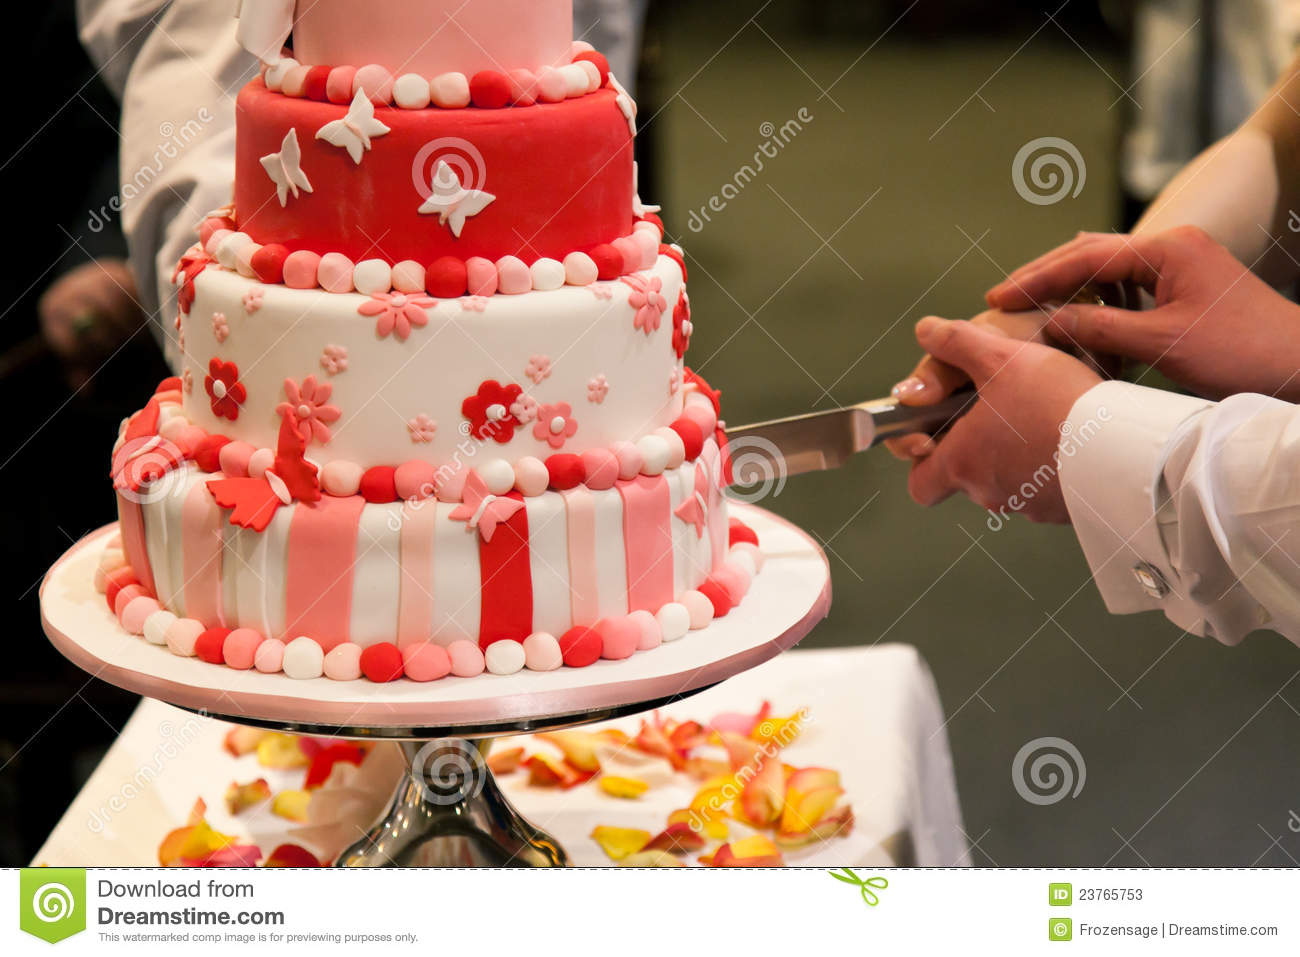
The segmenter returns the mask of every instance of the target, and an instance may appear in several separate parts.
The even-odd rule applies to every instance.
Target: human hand
[[[907,377],[894,386],[892,393],[903,405],[920,406],[933,405],[970,383],[970,377],[965,370],[927,353]],[[1014,313],[991,309],[974,317],[969,321],[976,326],[987,328],[1017,341],[1046,342],[1041,330],[1048,316],[1040,311]],[[885,441],[885,445],[898,459],[909,460],[925,456],[935,449],[935,440],[922,433],[912,433]]]
[[[975,323],[926,317],[917,326],[917,341],[933,357],[965,372],[977,387],[979,399],[937,442],[931,454],[914,461],[909,478],[909,492],[920,505],[933,505],[960,491],[988,510],[1010,508],[1035,521],[1064,523],[1070,520],[1059,485],[1057,454],[1063,426],[1076,400],[1103,379],[1083,362],[1047,345],[1017,341]]]
[[[105,259],[83,264],[58,279],[44,293],[37,304],[42,334],[52,351],[63,361],[74,384],[79,386],[92,374],[96,366],[113,354],[146,320],[138,304],[134,279],[126,263],[117,259]]]
[[[987,293],[988,303],[1002,309],[1028,309],[1041,302],[1067,300],[1088,282],[1115,283],[1130,281],[1155,296],[1155,309],[1135,312],[1106,305],[1065,304],[1052,314],[1045,331],[1056,341],[1147,363],[1185,387],[1209,399],[1243,392],[1258,392],[1300,402],[1300,308],[1274,291],[1208,235],[1196,227],[1181,227],[1149,236],[1086,233],[1017,270]]]

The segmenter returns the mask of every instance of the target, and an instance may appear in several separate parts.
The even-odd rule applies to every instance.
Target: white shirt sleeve
[[[179,356],[173,323],[175,292],[169,280],[182,253],[197,240],[196,228],[205,213],[231,201],[235,150],[234,107],[237,91],[257,73],[258,62],[236,43],[235,0],[77,0],[81,40],[111,86],[121,95],[121,191],[100,214],[106,220],[120,214],[143,307],[153,316],[155,333],[174,367]]]
[[[1300,645],[1300,407],[1266,396],[1244,393],[1216,403],[1118,382],[1106,382],[1091,389],[1073,407],[1059,447],[1061,485],[1075,531],[1108,609],[1115,614],[1158,609],[1183,629],[1234,644],[1255,629],[1270,628]]]

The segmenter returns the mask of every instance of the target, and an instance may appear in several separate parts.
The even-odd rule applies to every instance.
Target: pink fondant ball
[[[707,596],[697,590],[688,590],[678,599],[688,612],[691,630],[696,630],[704,628],[712,621],[714,612],[712,603]]]
[[[423,294],[425,287],[426,271],[424,265],[412,260],[404,260],[392,266],[392,286],[396,291],[407,294]]]
[[[252,628],[239,628],[229,632],[222,645],[222,654],[227,665],[238,670],[247,670],[252,668],[255,662],[257,650],[264,640],[263,636]]]
[[[138,584],[130,584],[120,589],[114,598],[113,612],[116,617],[121,621],[124,611],[130,602],[140,597],[148,597],[144,587]]]
[[[498,275],[499,291],[506,295],[517,295],[526,293],[532,290],[532,275],[528,267],[516,256],[505,256],[497,261],[496,266]]]
[[[298,250],[289,254],[284,261],[283,270],[283,282],[287,287],[299,289],[309,289],[316,288],[318,284],[318,274],[322,256],[308,250]]]
[[[358,644],[348,642],[338,644],[325,655],[323,666],[325,676],[333,680],[346,681],[359,679],[362,673],[360,662],[362,650]]]
[[[562,653],[557,639],[548,632],[535,632],[523,642],[526,666],[529,670],[542,672],[556,670],[563,665]]]
[[[452,642],[446,649],[450,662],[451,674],[460,677],[473,677],[482,673],[485,668],[485,659],[483,653],[475,642],[462,639]]]
[[[285,643],[279,639],[272,638],[263,642],[258,646],[254,658],[254,667],[261,673],[271,674],[280,672],[282,668],[285,648]]]
[[[628,615],[628,620],[636,625],[640,631],[640,636],[637,647],[638,651],[650,650],[661,644],[663,637],[661,626],[655,616],[647,610],[642,609],[632,612]]]
[[[541,460],[531,456],[525,456],[515,462],[514,467],[515,483],[514,488],[526,497],[534,497],[542,494],[547,490],[549,483],[549,473],[545,465]]]
[[[641,629],[637,623],[630,621],[626,615],[602,619],[593,627],[601,637],[602,643],[601,657],[611,660],[619,660],[631,657],[636,651],[641,639]]]
[[[319,286],[330,293],[343,294],[353,291],[353,282],[354,264],[348,257],[340,253],[328,253],[322,256],[318,265],[317,279]]]
[[[467,287],[470,295],[487,297],[497,293],[499,281],[497,267],[495,263],[483,257],[471,257],[465,262],[467,273]]]
[[[402,655],[406,677],[414,681],[423,682],[440,679],[450,673],[452,666],[450,657],[446,649],[430,642],[423,642],[402,648]]]
[[[192,657],[195,653],[195,646],[198,636],[206,630],[202,622],[194,619],[182,618],[172,623],[166,630],[165,638],[167,646],[173,654],[185,657]]]
[[[242,441],[232,441],[222,446],[218,454],[218,459],[221,470],[227,477],[248,477],[251,458],[256,449],[250,444]]]
[[[134,635],[142,635],[145,622],[149,617],[160,610],[160,606],[156,599],[143,595],[131,599],[124,606],[119,619],[125,630]]]
[[[359,68],[356,72],[353,83],[353,95],[359,90],[364,90],[367,96],[378,105],[386,105],[392,101],[393,89],[393,76],[389,71],[380,65],[370,64]]]
[[[343,460],[334,460],[325,464],[321,472],[321,479],[324,490],[331,495],[341,497],[348,497],[357,493],[364,470],[358,464]]]
[[[436,470],[432,464],[422,461],[409,461],[397,467],[394,477],[398,498],[407,501],[417,501],[430,497],[433,493],[435,484]]]
[[[353,91],[357,68],[352,66],[338,66],[331,69],[328,75],[326,83],[326,97],[329,102],[336,104],[345,104],[350,103],[354,95]]]
[[[612,450],[619,462],[619,479],[630,480],[639,475],[644,461],[641,452],[633,443],[625,441],[618,441],[612,446]]]
[[[586,483],[589,488],[599,490],[612,488],[620,475],[620,462],[615,453],[605,449],[590,449],[581,454],[586,473]]]

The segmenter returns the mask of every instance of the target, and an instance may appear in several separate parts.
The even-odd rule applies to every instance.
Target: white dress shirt
[[[1217,403],[1119,382],[1105,382],[1088,391],[1073,407],[1060,446],[1060,483],[1077,536],[1108,609],[1115,614],[1160,609],[1180,628],[1234,645],[1254,629],[1270,628],[1300,645],[1300,407],[1258,394],[1236,395]]]

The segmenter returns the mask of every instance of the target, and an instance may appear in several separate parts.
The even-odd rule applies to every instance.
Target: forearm
[[[1097,584],[1110,610],[1118,614],[1158,608],[1183,629],[1234,644],[1254,629],[1271,628],[1300,645],[1300,493],[1295,493],[1293,478],[1300,469],[1300,408],[1260,395],[1238,395],[1216,404],[1119,383],[1105,383],[1086,394],[1071,411],[1071,437],[1062,442],[1061,482],[1067,506]]]
[[[1237,131],[1203,151],[1160,192],[1136,225],[1134,232],[1152,233],[1184,225],[1200,226],[1260,276],[1278,288],[1300,279],[1300,232],[1291,212],[1300,207],[1300,58],[1291,63],[1262,105]]]

